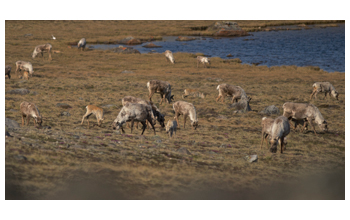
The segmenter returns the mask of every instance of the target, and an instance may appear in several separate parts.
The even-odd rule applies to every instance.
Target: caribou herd
[[[177,101],[173,103],[174,117],[165,125],[165,116],[152,100],[153,93],[159,93],[161,98],[159,106],[164,102],[170,104],[174,101],[174,95],[172,95],[172,88],[169,82],[158,80],[151,80],[146,83],[148,91],[148,100],[144,100],[138,97],[126,96],[122,99],[122,107],[116,118],[111,125],[113,130],[121,129],[124,134],[123,124],[130,123],[131,133],[133,132],[134,122],[143,124],[141,136],[147,127],[152,128],[156,135],[155,126],[157,122],[169,135],[169,138],[176,136],[176,131],[179,125],[178,117],[183,114],[183,129],[185,129],[186,119],[189,117],[192,129],[196,130],[198,126],[198,119],[195,106],[191,103],[184,101]],[[287,102],[282,105],[283,110],[283,114],[275,119],[271,118],[263,117],[261,123],[262,129],[261,150],[264,140],[268,148],[268,138],[270,141],[270,151],[275,153],[279,145],[281,154],[286,148],[286,139],[291,127],[296,131],[299,124],[302,128],[299,130],[303,132],[308,129],[309,123],[317,137],[317,133],[313,121],[317,124],[322,131],[327,132],[328,130],[326,121],[319,110],[315,105],[308,103],[299,103]],[[218,96],[215,101],[217,102],[221,99],[223,104],[226,96],[232,97],[231,102],[238,102],[239,99],[249,102],[251,99],[240,86],[223,83],[217,86]],[[33,103],[24,101],[20,105],[20,110],[22,117],[22,126],[24,126],[25,118],[27,119],[26,125],[28,126],[30,118],[34,118],[34,126],[37,124],[41,126],[43,119],[37,106]],[[317,94],[321,92],[338,99],[339,94],[331,83],[327,82],[316,82],[312,85],[313,89],[310,99],[317,98]],[[102,108],[92,105],[88,105],[81,121],[81,125],[83,125],[85,118],[88,122],[88,128],[90,128],[89,117],[95,114],[97,121],[97,126],[101,127],[104,117],[104,112]],[[33,76],[34,71],[31,63],[26,61],[19,60],[15,63],[16,67],[16,73],[23,71],[23,77],[26,79]],[[32,54],[32,60],[40,53],[48,52],[49,56],[49,60],[52,60],[51,54],[52,48],[51,44],[48,43],[36,46]],[[205,95],[197,89],[186,88],[182,97],[184,100],[188,96],[205,99]],[[206,69],[210,64],[210,59],[203,56],[197,56],[197,69],[201,63]],[[169,50],[165,50],[165,57],[170,63],[175,64],[174,54]],[[83,38],[77,43],[78,49],[84,50],[86,45],[86,39]],[[7,65],[5,68],[5,75],[11,80],[11,66]]]

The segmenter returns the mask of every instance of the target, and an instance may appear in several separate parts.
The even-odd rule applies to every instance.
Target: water
[[[141,45],[133,46],[133,48],[138,50],[142,53],[147,53],[153,50],[161,54],[166,50],[170,50],[174,53],[178,52],[201,53],[213,57],[220,57],[226,59],[228,54],[234,55],[229,58],[240,58],[243,63],[262,63],[259,65],[276,66],[286,65],[307,66],[318,66],[325,71],[332,72],[336,71],[345,72],[345,24],[339,24],[339,27],[315,28],[310,29],[283,31],[257,32],[251,32],[252,36],[231,38],[226,38],[216,39],[208,37],[195,37],[199,40],[189,41],[175,41],[177,37],[163,37],[163,41],[156,41],[152,43],[164,47],[160,48],[146,48],[142,47],[145,43]],[[119,46],[110,44],[104,45],[90,45],[97,49],[111,49]]]

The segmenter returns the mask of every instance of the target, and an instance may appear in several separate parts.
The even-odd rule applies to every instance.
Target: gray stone
[[[258,156],[256,155],[248,155],[250,156],[246,156],[245,159],[250,163],[259,161],[258,160]]]
[[[138,50],[131,48],[127,47],[129,48],[123,49],[125,48],[118,48],[114,49],[114,52],[124,54],[141,54]]]
[[[125,70],[120,73],[135,73],[132,71]]]
[[[251,111],[250,104],[249,106],[250,99],[243,99],[245,100],[240,99],[240,101],[236,103],[232,103],[234,104],[229,105],[229,108],[233,108],[236,110],[234,111],[232,112],[234,113],[244,113],[250,111]]]
[[[117,105],[112,104],[108,104],[100,107],[104,108],[108,108],[116,106]]]
[[[182,148],[179,148],[176,152],[183,154],[191,155],[190,151],[186,148],[184,147],[180,147]]]
[[[11,94],[16,94],[25,95],[29,93],[30,91],[27,89],[21,88],[19,89],[11,90],[6,93]]]
[[[68,112],[63,112],[62,111],[61,116],[70,116],[72,115]]]
[[[56,106],[59,107],[67,109],[68,108],[73,108],[71,106],[65,103],[57,103]]]
[[[8,128],[10,130],[14,130],[20,128],[19,124],[15,121],[11,119],[7,118],[5,118],[5,124],[6,128]]]
[[[35,91],[33,91],[29,93],[31,94],[29,95],[35,95],[39,94]]]
[[[27,158],[25,156],[21,155],[15,155],[14,158],[20,161],[27,161]]]
[[[269,106],[267,106],[267,107],[259,113],[264,114],[269,114],[267,115],[275,114],[279,115],[280,113],[279,109],[275,106],[273,105]]]
[[[5,130],[5,135],[6,139],[8,137],[12,137],[14,136],[10,135],[10,133],[6,131]]]

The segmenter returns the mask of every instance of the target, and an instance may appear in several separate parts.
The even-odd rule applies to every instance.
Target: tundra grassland
[[[175,65],[168,63],[163,53],[122,55],[111,51],[93,50],[80,51],[76,48],[68,48],[63,41],[44,40],[35,33],[40,33],[40,22],[45,27],[46,21],[24,22],[18,29],[6,20],[5,64],[12,66],[12,78],[5,78],[5,117],[21,123],[20,105],[22,101],[35,102],[43,117],[43,128],[34,128],[32,119],[29,125],[10,132],[13,137],[5,138],[5,149],[6,199],[294,199],[345,199],[345,73],[335,72],[329,73],[316,67],[276,66],[253,66],[215,57],[211,58],[211,68],[196,67],[196,54],[184,53],[174,53]],[[128,128],[125,134],[117,134],[110,126],[122,107],[121,100],[124,96],[129,95],[147,99],[148,95],[146,82],[153,79],[168,81],[172,86],[175,101],[182,100],[184,88],[196,88],[207,95],[205,99],[189,97],[183,100],[193,103],[197,112],[199,123],[197,130],[191,130],[188,118],[185,130],[183,126],[183,116],[179,117],[179,125],[175,138],[169,139],[165,131],[157,123],[155,136],[150,128],[141,136],[141,129],[134,129],[133,135]],[[316,124],[317,137],[309,127],[308,133],[290,132],[287,147],[283,154],[269,152],[265,142],[261,151],[261,120],[265,115],[258,113],[269,105],[276,105],[282,114],[282,104],[288,101],[308,103],[312,88],[312,84],[317,81],[330,81],[339,92],[339,101],[332,98],[323,99],[323,94],[318,94],[318,99],[310,102],[318,107],[329,126],[329,132],[323,134]],[[229,107],[230,98],[226,97],[225,104],[215,102],[218,93],[216,88],[221,82],[241,86],[252,99],[250,103],[252,111],[235,115]],[[79,125],[89,103],[101,107],[105,113],[102,127],[92,126],[97,123],[96,117],[90,116],[90,130],[86,123]],[[15,63],[18,59],[33,63],[34,75],[28,80],[19,79],[15,72]],[[53,60],[49,62],[47,53],[32,60],[30,55],[35,46],[47,42],[51,43],[54,51],[59,49],[62,53],[52,55]],[[166,122],[175,116],[171,105],[166,103],[159,106],[160,100],[159,93],[151,98],[165,116]],[[75,31],[67,25],[67,30],[71,30],[69,41],[85,37],[84,27]],[[6,92],[17,88],[26,88],[32,92],[26,95],[10,94]],[[258,154],[258,162],[248,163],[245,156]],[[58,107],[56,103],[66,103],[72,107],[66,109]],[[31,24],[33,29],[22,31],[25,23]],[[27,33],[33,33],[33,39],[20,37]],[[61,116],[61,112],[69,112],[70,116]],[[125,69],[133,73],[122,73]]]

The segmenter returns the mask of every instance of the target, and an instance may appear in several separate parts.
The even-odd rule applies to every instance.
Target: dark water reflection
[[[164,47],[160,48],[147,48],[141,47],[147,43],[132,47],[143,53],[147,53],[153,51],[160,53],[170,49],[173,53],[180,52],[201,53],[213,57],[220,57],[226,59],[228,54],[232,54],[234,58],[240,58],[243,63],[262,63],[259,65],[276,66],[285,65],[308,66],[318,66],[322,69],[331,72],[337,71],[341,72],[345,72],[345,24],[339,24],[339,27],[317,28],[289,31],[252,32],[253,36],[234,38],[227,38],[215,39],[208,37],[198,37],[198,40],[185,42],[175,41],[176,37],[164,37],[162,41],[157,41],[153,43]],[[97,49],[110,49],[119,45],[90,45]]]

